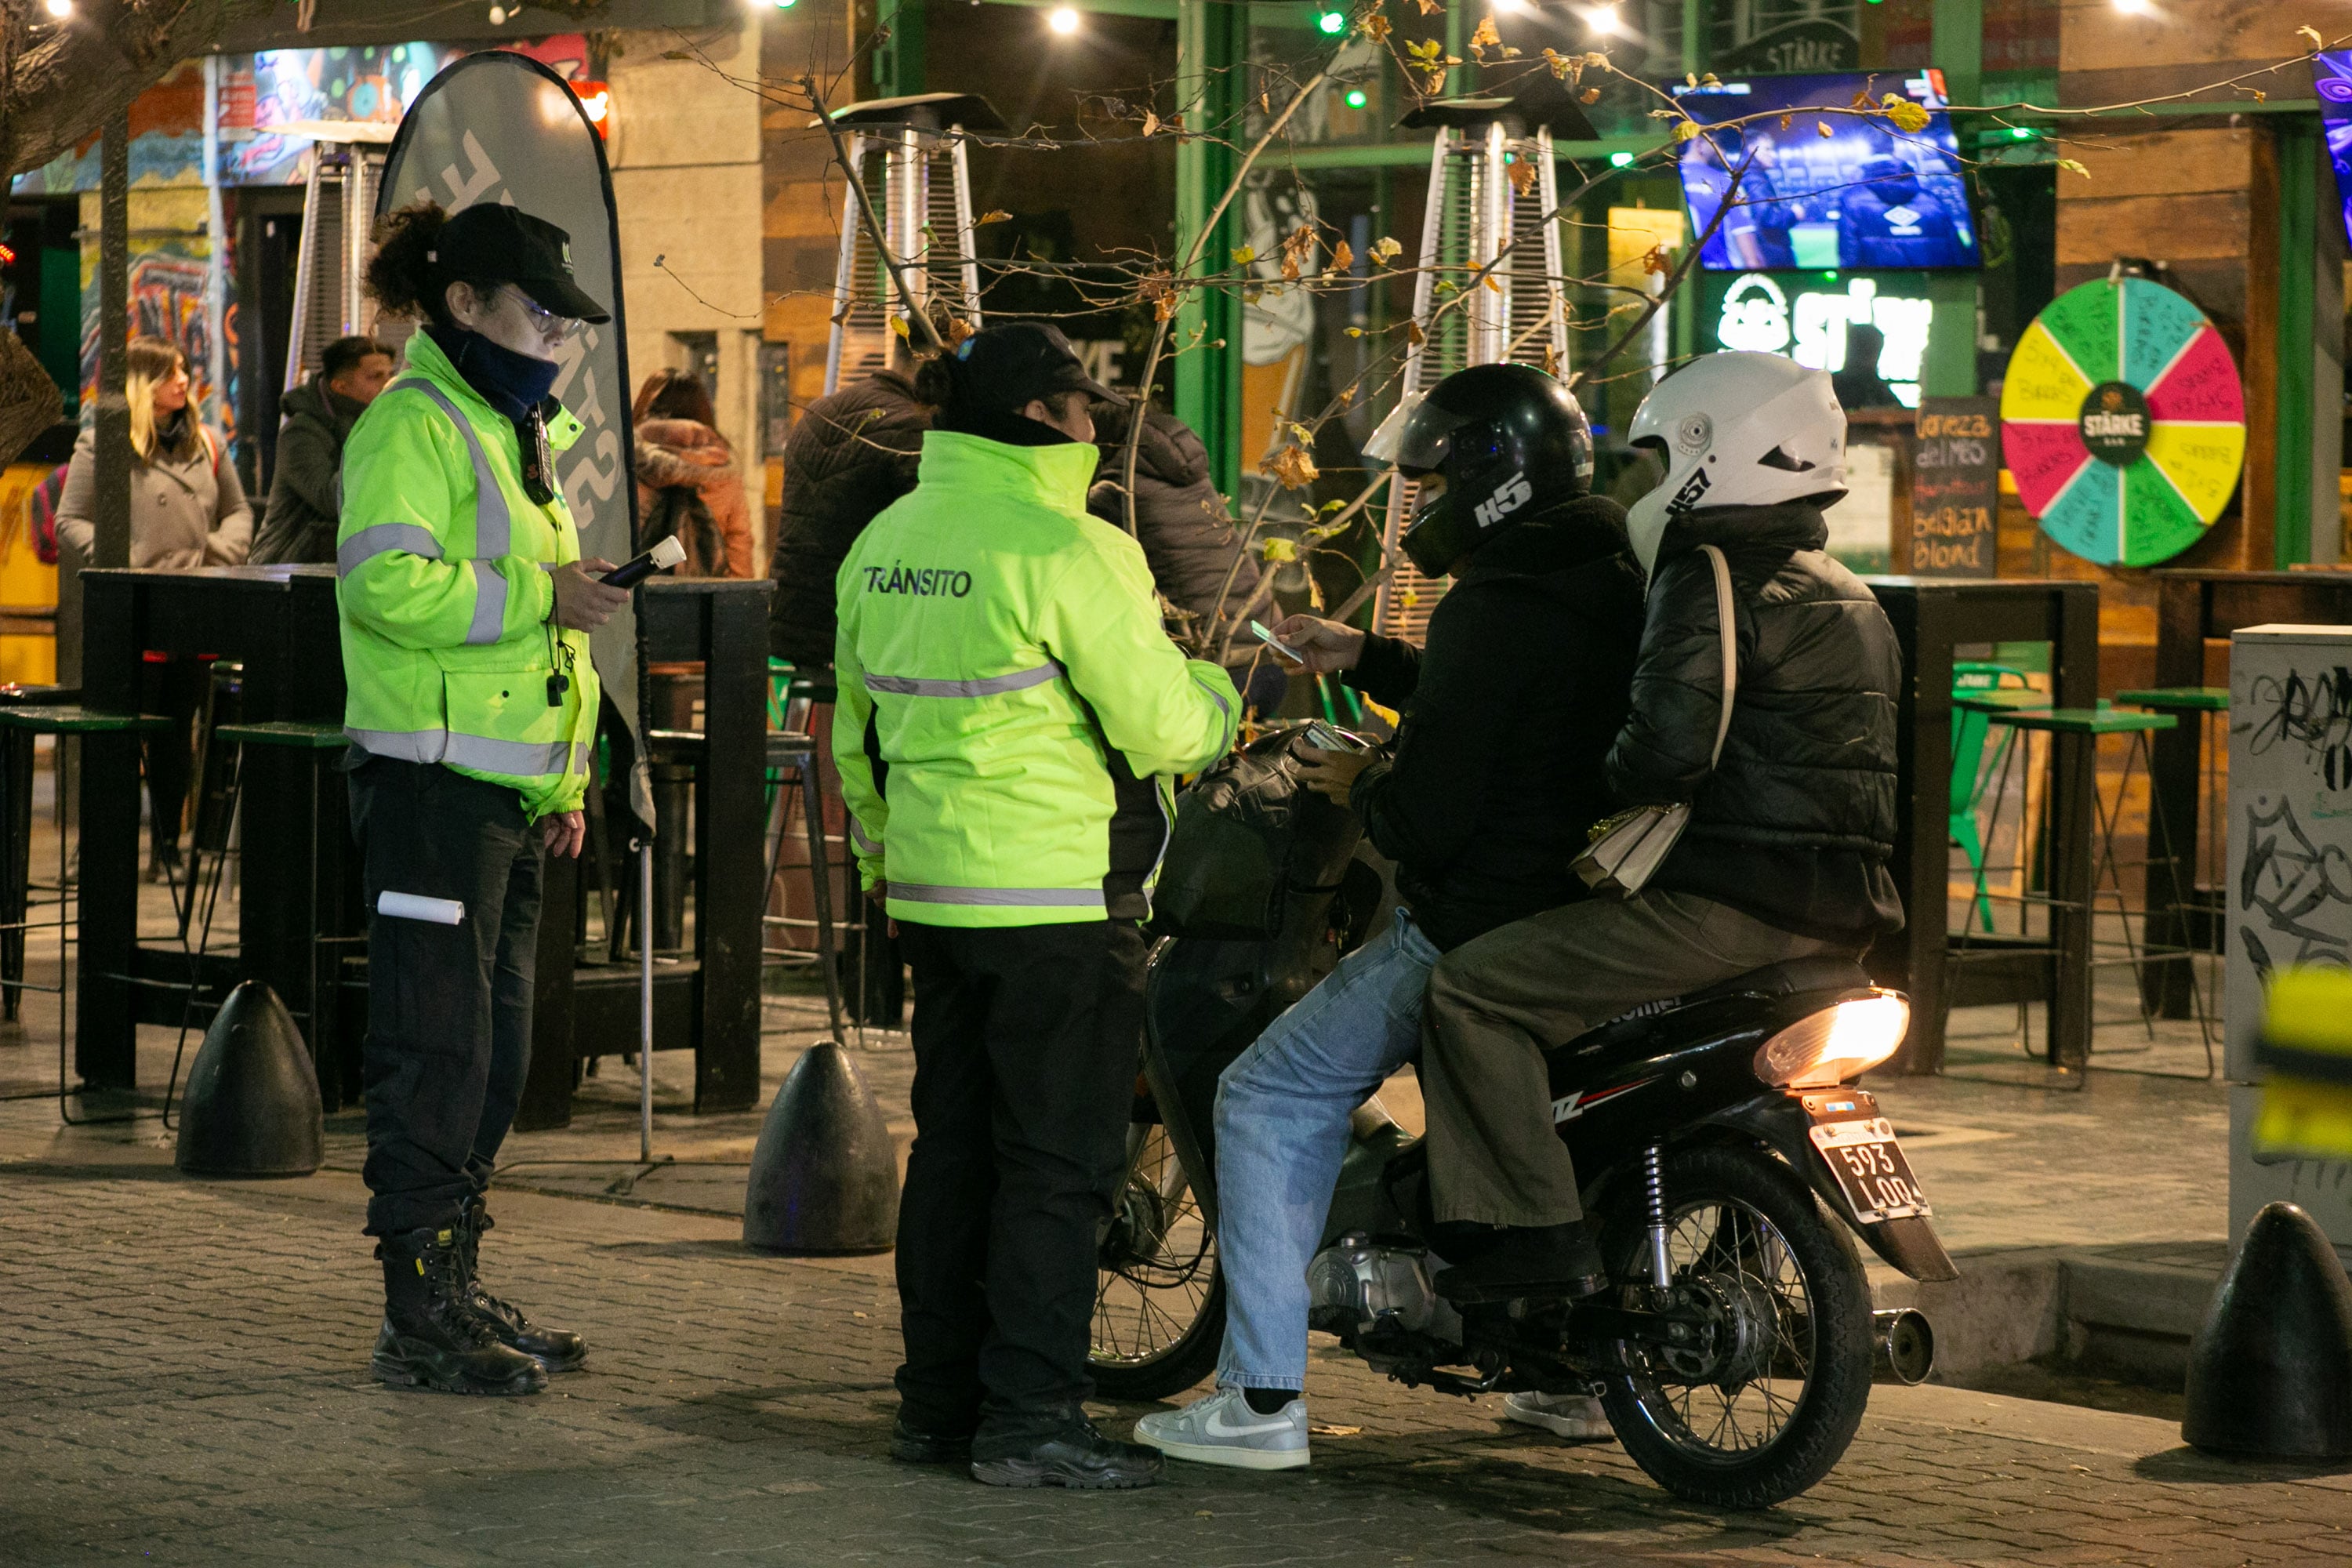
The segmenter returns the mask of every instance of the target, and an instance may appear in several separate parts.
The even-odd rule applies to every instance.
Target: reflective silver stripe
[[[855,816],[848,817],[849,833],[858,847],[867,852],[878,854],[883,852],[883,847],[867,837]]]
[[[1203,678],[1194,674],[1193,681],[1208,693],[1224,716],[1226,723],[1224,740],[1220,751],[1220,756],[1233,746],[1237,721],[1234,709]]]
[[[476,429],[441,389],[427,381],[416,379],[399,384],[423,392],[446,413],[467,445],[477,481],[476,540],[475,557],[498,558],[510,553],[512,522],[509,509]]]
[[[398,732],[368,730],[347,725],[343,731],[348,739],[373,755],[423,763],[441,762],[449,739],[446,730]]]
[[[476,558],[471,563],[477,587],[477,601],[466,640],[468,645],[494,644],[501,640],[509,589],[508,581],[495,560]]]
[[[936,679],[866,674],[863,679],[868,689],[905,695],[942,698],[973,698],[1002,694],[1046,684],[1063,674],[1062,667],[1051,660],[1041,666],[1004,675],[971,680]]]
[[[338,576],[349,576],[358,566],[377,554],[399,551],[430,560],[441,560],[444,553],[430,531],[420,525],[404,523],[387,523],[367,526],[337,546]]]
[[[423,763],[444,763],[487,772],[522,777],[586,772],[589,744],[582,742],[516,742],[435,730],[415,731],[381,731],[345,726],[345,736],[373,755]]]
[[[1100,889],[956,888],[908,883],[894,879],[888,882],[888,897],[895,900],[978,906],[1105,908],[1105,899]]]

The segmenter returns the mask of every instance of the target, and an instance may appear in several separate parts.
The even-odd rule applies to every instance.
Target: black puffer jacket
[[[1884,864],[1895,842],[1896,784],[1895,702],[1902,670],[1895,632],[1867,587],[1822,551],[1828,531],[1818,508],[1795,504],[1688,512],[1667,528],[1654,567],[1630,718],[1608,754],[1608,782],[1625,804],[1693,802],[1691,824],[1650,885],[1708,897],[1804,936],[1861,942],[1902,925],[1901,907]],[[1708,765],[1721,704],[1721,652],[1713,574],[1700,543],[1723,549],[1732,574],[1738,661],[1737,696],[1720,764]]]
[[[1245,619],[1258,594],[1261,574],[1257,563],[1245,555],[1236,568],[1234,557],[1243,542],[1210,478],[1205,448],[1196,433],[1171,415],[1151,407],[1138,447],[1135,491],[1137,535],[1160,593],[1195,618],[1194,626],[1204,633],[1223,593],[1228,623],[1236,614]],[[1093,514],[1125,528],[1123,477],[1131,405],[1110,405],[1094,408],[1097,439],[1104,456],[1087,502]],[[1255,653],[1256,644],[1244,634],[1233,646]]]
[[[1601,777],[1601,760],[1623,722],[1643,619],[1642,580],[1626,543],[1623,509],[1604,498],[1585,497],[1547,509],[1478,549],[1431,615],[1426,648],[1373,635],[1347,680],[1377,700],[1403,711],[1392,761],[1376,763],[1360,774],[1351,797],[1376,847],[1398,862],[1397,882],[1424,933],[1447,951],[1493,928],[1587,896],[1571,866],[1592,824],[1613,809]]]
[[[770,574],[777,584],[771,605],[771,652],[805,668],[829,666],[834,659],[836,625],[835,577],[858,535],[879,511],[914,489],[922,435],[930,426],[931,410],[916,398],[911,379],[896,372],[886,372],[820,399],[807,408],[789,437],[784,452],[782,506]]]
[[[283,420],[276,449],[275,470],[263,523],[248,558],[253,564],[334,563],[340,518],[340,464],[343,447],[364,405],[330,391],[323,375],[313,375],[281,399]]]

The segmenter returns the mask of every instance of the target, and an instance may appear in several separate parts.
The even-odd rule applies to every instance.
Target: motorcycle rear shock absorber
[[[1649,1248],[1652,1277],[1656,1289],[1663,1293],[1670,1284],[1667,1221],[1662,1169],[1662,1148],[1654,1142],[1643,1150],[1643,1175],[1646,1195]]]

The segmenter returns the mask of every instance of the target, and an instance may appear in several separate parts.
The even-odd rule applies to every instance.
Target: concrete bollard
[[[2198,1449],[2231,1457],[2288,1459],[2330,1459],[2352,1457],[2352,1285],[2326,1235],[2301,1207],[2275,1202],[2258,1212],[2189,1351],[2183,1438]]]
[[[302,1037],[281,1002],[267,984],[250,979],[237,984],[220,1007],[193,1062],[180,1108],[175,1164],[185,1174],[210,1177],[308,1175],[323,1162],[323,1111],[315,1069]]]
[[[755,1147],[745,1197],[742,1236],[747,1247],[788,1255],[887,1252],[894,1244],[900,1186],[895,1148],[883,1111],[845,1048],[829,1039],[809,1047],[781,1085]]]

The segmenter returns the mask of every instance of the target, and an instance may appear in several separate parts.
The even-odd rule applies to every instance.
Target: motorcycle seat
[[[1826,953],[1767,965],[1680,997],[1677,1006],[1738,995],[1784,996],[1806,992],[1864,988],[1873,984],[1855,954]]]

